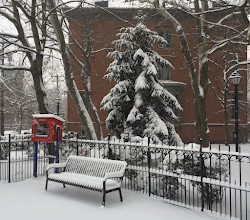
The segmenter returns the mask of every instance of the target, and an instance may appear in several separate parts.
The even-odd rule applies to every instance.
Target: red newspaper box
[[[56,141],[57,137],[57,127],[60,126],[60,134],[59,139],[61,142],[62,138],[62,128],[64,120],[60,117],[56,115],[50,114],[35,114],[33,115],[32,116],[32,131],[31,140],[34,142],[52,142]]]

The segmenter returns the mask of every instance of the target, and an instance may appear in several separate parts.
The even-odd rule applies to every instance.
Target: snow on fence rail
[[[65,160],[70,154],[92,157],[116,159],[117,160],[126,160],[128,164],[126,171],[123,188],[131,190],[164,200],[173,204],[201,210],[207,212],[214,213],[232,218],[237,218],[245,220],[249,219],[250,213],[249,203],[250,197],[250,177],[248,173],[250,161],[250,153],[240,153],[233,151],[231,146],[225,147],[221,150],[221,145],[210,146],[210,148],[200,149],[199,145],[191,144],[180,147],[135,143],[131,143],[118,141],[114,142],[109,140],[99,141],[75,139],[63,140],[60,144],[60,159]],[[19,142],[17,143],[0,143],[0,180],[11,181],[16,181],[33,176],[33,142]],[[44,169],[48,163],[47,147],[45,143],[39,143],[38,175],[44,175]]]

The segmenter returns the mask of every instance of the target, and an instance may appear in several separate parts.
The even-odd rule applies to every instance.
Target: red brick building
[[[100,103],[103,98],[110,90],[114,86],[114,82],[111,82],[103,78],[106,73],[107,68],[112,61],[107,56],[108,52],[112,51],[113,45],[110,43],[117,38],[117,34],[119,29],[126,26],[130,26],[137,23],[133,18],[137,15],[139,9],[112,8],[108,8],[111,13],[101,9],[95,8],[83,8],[70,13],[70,28],[74,37],[84,46],[91,39],[91,44],[94,51],[101,50],[89,56],[91,67],[91,96],[94,103],[98,110],[102,123],[102,127],[105,137],[109,132],[105,126],[105,120],[108,113],[100,110]],[[171,93],[177,97],[184,111],[179,115],[180,121],[176,126],[177,132],[185,143],[194,141],[195,135],[195,129],[194,102],[190,78],[180,46],[178,38],[169,22],[161,17],[155,9],[144,9],[143,13],[147,14],[147,18],[144,23],[150,29],[156,31],[167,39],[170,45],[155,45],[155,50],[162,56],[170,61],[174,67],[174,70],[166,69],[158,75],[163,84]],[[222,70],[215,65],[210,65],[209,76],[212,85],[209,91],[207,101],[207,116],[210,135],[209,135],[211,143],[225,143],[224,116],[223,109],[216,97],[212,86],[216,83],[223,88],[223,84],[221,80],[216,80],[224,78]],[[193,54],[196,54],[197,36],[195,33],[195,28],[196,24],[194,18],[184,13],[178,12],[173,12],[187,34],[188,41]],[[71,98],[68,95],[67,104],[67,116],[66,118],[67,130],[73,130],[79,132],[82,126]],[[247,107],[241,106],[239,113],[240,140],[243,142],[247,140]],[[247,98],[247,85],[246,72],[241,72],[242,79],[239,88],[240,101],[246,102]],[[79,74],[79,69],[72,58],[75,79],[80,92],[84,93]],[[231,104],[228,110],[229,112],[229,131],[230,137],[232,137],[234,126],[234,117]],[[246,59],[246,47],[235,48],[241,60]],[[223,65],[223,61],[221,55],[217,54],[212,59]],[[82,53],[73,46],[70,47],[79,58]],[[233,97],[233,86],[230,84],[230,90],[229,99]],[[213,34],[224,34],[218,30]],[[72,37],[69,41],[72,42]]]

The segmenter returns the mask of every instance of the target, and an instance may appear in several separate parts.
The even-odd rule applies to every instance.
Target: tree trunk
[[[103,139],[103,137],[101,125],[99,116],[96,108],[93,102],[92,101],[90,94],[90,89],[88,85],[90,85],[90,70],[91,66],[89,60],[89,58],[84,51],[83,56],[83,64],[84,62],[83,73],[81,74],[81,78],[84,88],[85,92],[85,96],[87,103],[89,106],[90,113],[93,117],[93,119],[95,123],[95,127],[97,131],[97,137],[99,140]]]
[[[33,67],[36,66],[35,63],[31,69],[31,71],[33,78],[36,95],[38,105],[39,113],[47,114],[49,113],[47,104],[47,100],[45,91],[43,89],[44,83],[43,85],[42,73],[42,69],[41,71],[39,67]]]
[[[196,70],[190,49],[183,29],[181,25],[169,12],[164,9],[160,8],[160,5],[154,4],[160,14],[171,22],[171,23],[175,29],[177,34],[179,38],[180,45],[188,67],[191,80],[191,84],[193,92],[194,98],[195,115],[196,131],[196,137],[195,139],[196,143],[200,143],[200,139],[202,138],[202,147],[209,147],[209,141],[208,136],[209,130],[207,125],[206,110],[206,96],[208,88],[208,62],[206,57],[201,57],[199,64],[199,71]],[[200,48],[200,52],[205,49]],[[202,54],[204,53],[199,53]]]
[[[207,125],[206,110],[206,100],[202,97],[198,96],[193,99],[195,99],[194,103],[195,111],[196,129],[196,134],[195,141],[196,143],[200,143],[201,138],[202,140],[202,147],[208,147],[209,145],[209,138],[208,133],[209,135],[209,130]]]
[[[96,131],[97,135],[97,137],[99,140],[103,139],[103,135],[101,125],[100,119],[96,108],[93,102],[92,101],[90,93],[91,89],[91,75],[90,73],[91,65],[89,61],[89,57],[84,49],[74,37],[72,37],[72,39],[75,45],[80,49],[80,53],[82,54],[82,59],[80,62],[78,57],[70,50],[71,55],[74,60],[79,64],[79,68],[81,71],[80,75],[82,84],[84,88],[84,94],[86,105],[88,106],[88,110],[90,113],[95,124]],[[89,43],[88,42],[87,48],[91,48],[91,44]]]
[[[95,121],[95,125],[97,132],[97,137],[99,140],[103,139],[103,135],[101,125],[99,116],[96,108],[92,101],[89,90],[88,89],[88,88],[85,83],[83,83],[85,90],[85,96],[87,103],[88,104],[90,108],[89,109],[90,113],[93,117],[94,123]]]
[[[97,139],[94,127],[89,114],[84,104],[77,87],[75,83],[71,64],[69,55],[69,51],[66,44],[61,25],[55,10],[55,4],[53,0],[48,0],[47,3],[48,5],[48,9],[52,12],[50,15],[50,19],[56,35],[59,45],[60,51],[62,56],[62,60],[64,65],[65,74],[65,78],[67,87],[75,105],[83,125],[86,132],[87,138],[92,139]]]

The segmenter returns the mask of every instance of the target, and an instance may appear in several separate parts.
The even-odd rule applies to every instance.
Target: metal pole
[[[112,156],[112,151],[110,145],[110,141],[111,137],[109,133],[108,138],[108,159],[113,159]]]
[[[1,124],[1,134],[3,137],[4,133],[4,86],[2,81],[1,84],[1,97],[0,108]],[[1,59],[1,64],[4,65],[4,54]],[[4,43],[3,41],[1,42],[2,46],[2,52],[4,52]],[[4,78],[4,69],[2,69],[2,78]]]
[[[57,126],[57,131],[56,146],[56,163],[59,163],[59,144],[60,130],[60,126]]]
[[[34,164],[33,175],[36,179],[37,175],[37,161],[38,147],[38,142],[34,142]]]
[[[59,88],[58,75],[56,76],[57,78],[57,113],[58,117],[60,113],[60,108],[59,95]]]
[[[76,155],[78,156],[79,155],[79,151],[78,140],[78,134],[77,132],[77,136],[76,147]]]
[[[1,166],[2,168],[1,160],[3,159],[2,156],[2,146],[0,144],[0,182],[1,180]]]
[[[9,173],[8,180],[9,184],[11,181],[11,134],[9,134],[9,145],[8,160],[8,175]]]
[[[238,85],[235,85],[235,138],[236,152],[239,152],[239,134],[238,119]]]
[[[60,111],[60,105],[59,100],[58,98],[57,107],[57,114],[59,117]]]
[[[149,187],[149,191],[148,192],[150,197],[151,195],[151,171],[150,173],[151,165],[151,159],[150,144],[150,139],[148,136],[148,146],[147,155],[148,169],[148,175]]]
[[[204,209],[205,200],[204,195],[204,186],[203,182],[204,172],[204,162],[202,152],[202,141],[203,141],[201,137],[200,142],[200,166],[201,166],[200,169],[201,185],[201,210],[203,213]]]
[[[60,130],[60,126],[57,126],[56,131],[57,136],[56,139],[56,163],[59,163],[59,144]],[[55,170],[55,173],[58,173],[59,171],[57,167]]]

